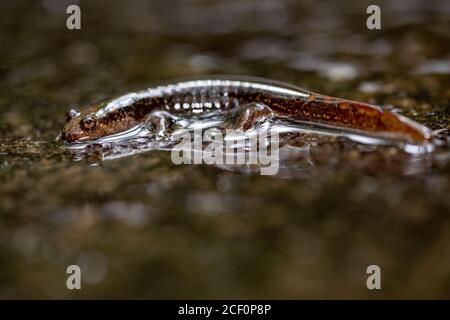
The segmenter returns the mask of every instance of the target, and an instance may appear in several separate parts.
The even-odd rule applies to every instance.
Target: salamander
[[[414,143],[428,143],[433,135],[428,128],[397,114],[370,104],[332,97],[315,93],[284,83],[256,78],[229,78],[198,79],[157,86],[141,91],[129,93],[108,101],[94,104],[80,111],[70,110],[67,114],[67,120],[61,136],[62,140],[72,143],[94,140],[123,132],[147,121],[150,115],[157,111],[166,112],[177,117],[193,118],[215,113],[225,113],[253,103],[265,105],[273,112],[274,116],[297,121],[314,123],[357,130],[370,133],[392,134]]]

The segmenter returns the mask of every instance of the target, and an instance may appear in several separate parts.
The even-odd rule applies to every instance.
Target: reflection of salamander
[[[299,121],[322,124],[374,133],[392,134],[407,141],[415,143],[425,143],[431,139],[431,131],[425,127],[403,117],[388,111],[384,111],[378,107],[363,103],[320,95],[292,86],[277,82],[253,78],[236,78],[230,77],[207,80],[193,80],[151,88],[147,90],[128,94],[107,102],[94,105],[80,112],[72,110],[68,113],[67,121],[62,134],[62,139],[68,142],[75,142],[96,139],[125,131],[148,120],[149,116],[158,111],[163,111],[178,117],[193,117],[208,114],[214,112],[224,112],[248,105],[249,109],[241,129],[251,128],[251,122],[259,119],[258,113],[270,111],[273,115]]]

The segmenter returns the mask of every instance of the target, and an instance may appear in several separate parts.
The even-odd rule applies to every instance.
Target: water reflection
[[[449,153],[448,147],[450,143],[448,130],[435,131],[434,145],[411,145],[384,137],[365,135],[361,133],[317,125],[294,123],[287,121],[278,121],[262,123],[250,130],[227,136],[225,130],[226,124],[215,119],[208,121],[185,123],[185,129],[173,131],[171,135],[157,137],[149,134],[149,127],[139,126],[116,136],[103,138],[93,142],[68,145],[67,149],[74,161],[84,161],[93,166],[98,166],[103,162],[155,151],[166,151],[172,153],[172,161],[175,162],[173,154],[180,155],[188,159],[175,164],[209,164],[224,170],[248,174],[260,174],[262,169],[267,168],[268,162],[251,162],[252,151],[257,151],[261,144],[256,138],[266,135],[267,156],[275,157],[277,169],[274,173],[275,176],[287,178],[312,179],[320,175],[325,176],[338,169],[355,169],[377,174],[388,172],[403,175],[425,174],[434,163]],[[200,144],[193,141],[186,145],[181,143],[186,132],[194,136],[200,132],[200,139],[208,135],[224,135],[224,142],[231,141],[226,145],[219,145],[221,160],[217,162],[217,149],[209,150],[211,138],[201,140]],[[215,162],[207,160],[215,157]],[[277,138],[275,147],[273,137]],[[200,159],[196,163],[193,159]]]

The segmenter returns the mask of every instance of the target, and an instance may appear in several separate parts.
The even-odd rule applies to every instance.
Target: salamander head
[[[119,110],[100,117],[97,115],[100,108],[105,107],[105,102],[102,102],[89,107],[81,111],[71,109],[66,115],[66,122],[61,135],[61,139],[70,143],[94,140],[111,135],[120,133],[129,129],[137,123],[136,119],[125,112]]]
[[[87,140],[94,140],[107,135],[110,134],[108,129],[100,120],[97,116],[96,112],[102,104],[97,104],[80,111],[72,109],[66,113],[66,122],[61,135],[61,139],[65,141],[70,143],[77,142],[81,142]]]
[[[92,105],[80,111],[72,109],[66,113],[66,124],[65,124],[61,134],[61,140],[71,143],[78,142],[83,142],[91,140],[95,140],[103,137],[123,131],[127,129],[129,124],[125,115],[119,112],[111,114],[107,117],[100,118],[97,114],[100,109],[105,106],[107,102],[103,101]]]

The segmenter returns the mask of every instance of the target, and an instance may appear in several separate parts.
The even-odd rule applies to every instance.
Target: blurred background
[[[93,165],[82,161],[76,162],[55,139],[62,127],[69,107],[78,107],[102,99],[145,88],[158,81],[182,76],[224,73],[260,76],[288,82],[317,92],[386,106],[436,130],[450,128],[450,1],[363,1],[255,0],[75,1],[58,0],[8,1],[0,1],[0,298],[449,298],[450,292],[450,153],[446,150],[432,156],[414,157],[392,148],[366,149],[344,140],[315,144],[307,153],[290,152],[288,170],[274,178],[208,166],[174,166],[167,152],[152,152]],[[74,263],[82,268],[82,290],[67,290],[65,268]],[[366,288],[366,268],[375,263],[382,269],[382,290],[371,291]],[[66,29],[66,7],[76,3],[81,9],[81,30]],[[366,29],[366,7],[376,3],[381,9],[381,30]],[[305,145],[301,137],[291,136],[293,144]]]

